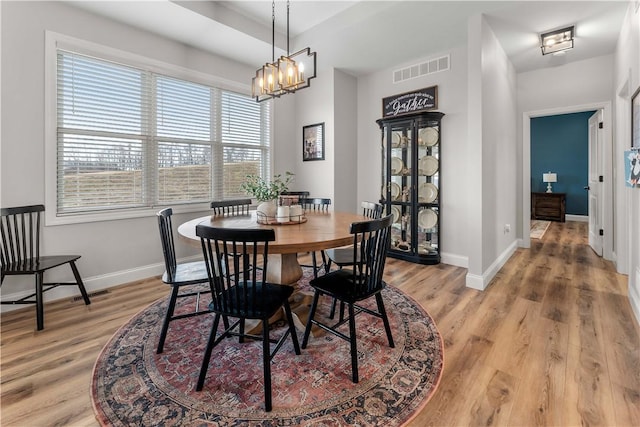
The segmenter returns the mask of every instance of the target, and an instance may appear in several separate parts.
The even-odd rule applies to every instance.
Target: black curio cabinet
[[[387,118],[376,120],[382,132],[382,175],[381,198],[385,213],[393,215],[392,240],[388,256],[422,264],[436,264],[440,262],[441,224],[442,213],[441,208],[441,148],[442,136],[441,121],[444,113],[431,111],[394,118]]]

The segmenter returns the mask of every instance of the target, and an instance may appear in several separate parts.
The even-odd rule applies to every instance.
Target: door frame
[[[603,110],[603,166],[603,178],[602,195],[601,199],[604,207],[603,226],[604,231],[603,246],[603,259],[613,260],[613,240],[614,236],[613,223],[613,177],[612,156],[613,150],[612,127],[612,108],[611,101],[594,103],[523,112],[522,133],[522,228],[523,232],[522,239],[522,247],[529,248],[531,244],[530,234],[531,192],[531,170],[530,166],[531,152],[531,130],[530,119],[538,117],[558,115],[597,110]]]

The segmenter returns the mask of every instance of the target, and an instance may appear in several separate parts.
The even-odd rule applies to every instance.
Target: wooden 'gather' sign
[[[433,86],[427,88],[383,98],[383,118],[393,117],[428,110],[437,109],[437,86]]]

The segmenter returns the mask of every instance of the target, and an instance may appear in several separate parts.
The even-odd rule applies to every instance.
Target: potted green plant
[[[293,181],[294,177],[293,173],[286,171],[284,177],[280,174],[274,175],[272,179],[268,180],[258,175],[253,174],[247,175],[245,180],[241,185],[242,190],[256,198],[259,203],[257,210],[258,213],[269,218],[275,218],[277,207],[276,201],[278,197],[283,191],[287,191],[289,186]]]

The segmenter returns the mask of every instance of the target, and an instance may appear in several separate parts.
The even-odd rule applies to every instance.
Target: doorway
[[[522,227],[522,247],[529,248],[531,244],[530,233],[530,220],[531,204],[530,195],[532,190],[531,185],[531,118],[598,110],[602,110],[603,118],[603,125],[602,134],[604,147],[602,160],[603,168],[602,172],[603,178],[602,190],[600,196],[603,206],[602,227],[604,231],[603,242],[603,255],[605,259],[611,259],[613,248],[613,215],[612,208],[613,204],[612,167],[611,149],[612,139],[611,134],[612,124],[611,103],[599,103],[528,112],[523,113],[523,137],[522,156],[523,160],[522,171]]]

